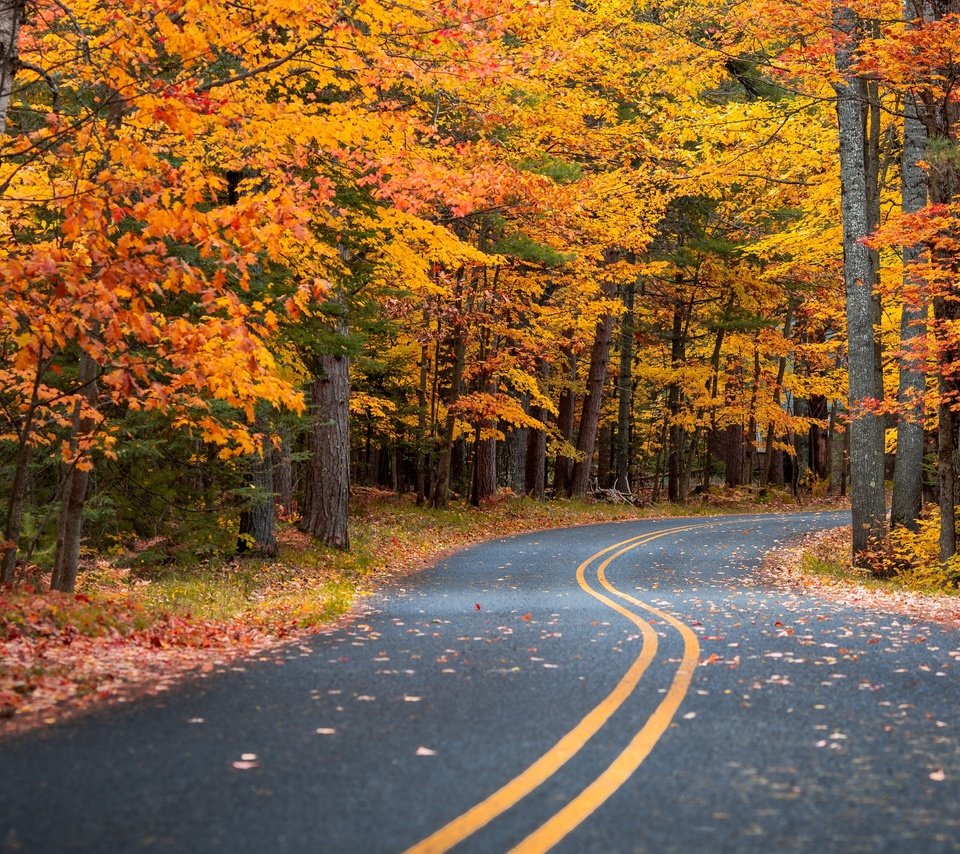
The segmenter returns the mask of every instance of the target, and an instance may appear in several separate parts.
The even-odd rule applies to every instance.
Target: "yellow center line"
[[[585,573],[592,561],[615,552],[598,567],[598,575],[602,573],[610,563],[631,550],[664,536],[702,526],[703,524],[677,527],[651,534],[640,535],[614,544],[592,555],[580,564],[576,572],[577,581],[584,590],[637,625],[641,632],[643,640],[640,654],[612,691],[571,730],[530,766],[487,798],[407,850],[406,854],[436,854],[447,851],[507,810],[540,785],[575,755],[629,697],[656,654],[658,639],[650,624],[621,605],[591,588],[586,582]]]
[[[606,590],[660,618],[678,630],[684,640],[684,651],[682,659],[669,690],[650,718],[604,772],[563,808],[511,850],[510,854],[535,854],[548,851],[586,819],[623,785],[644,761],[668,727],[687,693],[699,660],[700,650],[698,639],[691,629],[671,615],[615,588],[605,577],[608,561],[598,568],[598,578]]]

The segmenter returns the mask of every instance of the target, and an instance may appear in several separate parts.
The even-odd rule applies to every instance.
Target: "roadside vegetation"
[[[218,549],[210,540],[130,539],[106,552],[85,555],[76,593],[44,592],[40,566],[29,567],[20,586],[0,591],[0,727],[13,731],[61,719],[64,715],[106,700],[123,700],[134,692],[163,690],[188,672],[209,673],[239,658],[266,655],[273,648],[334,624],[365,593],[427,565],[445,552],[474,542],[524,531],[637,518],[760,511],[779,512],[802,509],[789,492],[772,491],[761,499],[749,491],[720,489],[685,506],[666,503],[644,506],[593,500],[534,501],[504,492],[481,508],[456,504],[444,509],[417,508],[412,497],[358,487],[351,506],[351,548],[349,552],[322,545],[287,521],[279,526],[277,558],[235,555],[236,529],[224,528]],[[806,506],[832,506],[822,500]]]

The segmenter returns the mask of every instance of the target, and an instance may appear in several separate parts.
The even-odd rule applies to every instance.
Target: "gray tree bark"
[[[478,437],[475,448],[474,473],[471,498],[474,506],[480,506],[496,494],[497,481],[496,452],[496,440],[492,438],[482,439]]]
[[[632,372],[633,358],[634,312],[635,286],[632,282],[624,287],[623,297],[625,310],[621,322],[620,349],[620,373],[617,386],[618,398],[618,416],[614,466],[615,472],[614,489],[625,494],[630,494],[632,490],[629,478],[631,455]]]
[[[893,483],[891,527],[901,525],[916,531],[921,510],[922,464],[924,445],[924,397],[926,377],[922,358],[918,358],[918,346],[926,332],[927,306],[911,278],[910,265],[917,260],[921,251],[918,247],[903,247],[905,291],[901,319],[901,354],[899,360],[899,371],[897,443]],[[926,129],[917,116],[912,99],[907,98],[903,135],[902,172],[902,208],[905,213],[917,212],[927,204],[926,172],[915,164],[924,158],[926,147]]]
[[[600,413],[603,397],[603,388],[606,378],[614,318],[612,314],[605,314],[597,323],[592,350],[585,397],[582,406],[577,438],[577,450],[583,457],[574,464],[568,492],[570,497],[583,497],[587,492],[592,467]]]
[[[506,474],[507,484],[516,495],[523,495],[526,490],[526,463],[529,428],[525,427],[512,427],[507,435],[506,440],[507,449],[506,458]],[[530,414],[530,394],[524,394],[521,399],[521,404],[524,412]]]
[[[860,36],[859,22],[855,12],[848,6],[835,2],[832,7],[834,24],[837,34],[835,62],[845,81],[836,84],[841,179],[845,285],[848,334],[848,373],[849,377],[851,500],[853,520],[853,554],[856,561],[872,539],[881,537],[885,527],[884,466],[884,422],[869,409],[872,402],[882,399],[882,389],[877,387],[877,352],[874,331],[876,271],[872,254],[862,241],[869,234],[868,189],[866,175],[866,105],[861,84],[849,71]]]
[[[326,544],[342,550],[349,550],[348,515],[350,477],[349,404],[349,358],[344,355],[319,356],[319,369],[311,385],[310,411],[313,422],[308,438],[310,456],[306,470],[305,498],[300,527]]]
[[[25,4],[24,0],[1,0],[0,5],[0,134],[5,132],[8,109],[18,65],[19,31],[24,18]]]

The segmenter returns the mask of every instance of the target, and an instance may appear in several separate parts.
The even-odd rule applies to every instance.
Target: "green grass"
[[[459,504],[443,509],[417,508],[410,497],[358,489],[352,505],[350,527],[351,551],[343,552],[321,545],[287,524],[280,526],[278,558],[234,557],[224,554],[199,556],[190,544],[155,546],[138,553],[123,552],[92,562],[92,569],[81,576],[81,590],[93,600],[122,601],[136,617],[136,628],[142,628],[170,614],[195,621],[242,622],[261,626],[314,625],[327,623],[346,612],[359,594],[375,585],[378,578],[422,565],[443,551],[516,532],[600,522],[644,518],[717,515],[723,513],[795,509],[793,501],[774,495],[769,506],[760,506],[750,492],[718,490],[708,498],[683,505],[663,504],[643,507],[588,500],[557,500],[537,502],[525,497],[502,497],[482,509]],[[223,543],[235,543],[235,535],[225,531]]]

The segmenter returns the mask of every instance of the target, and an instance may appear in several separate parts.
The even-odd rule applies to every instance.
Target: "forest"
[[[333,549],[348,550],[351,488],[377,487],[425,508],[487,504],[505,490],[537,502],[589,496],[628,504],[691,503],[722,490],[850,497],[854,559],[878,576],[920,556],[945,588],[960,580],[956,543],[960,369],[960,3],[955,0],[742,0],[263,0],[7,0],[0,8],[0,452],[3,583],[42,573],[44,587],[73,592],[84,558],[138,540],[198,554],[275,556],[278,525],[292,525]]]

